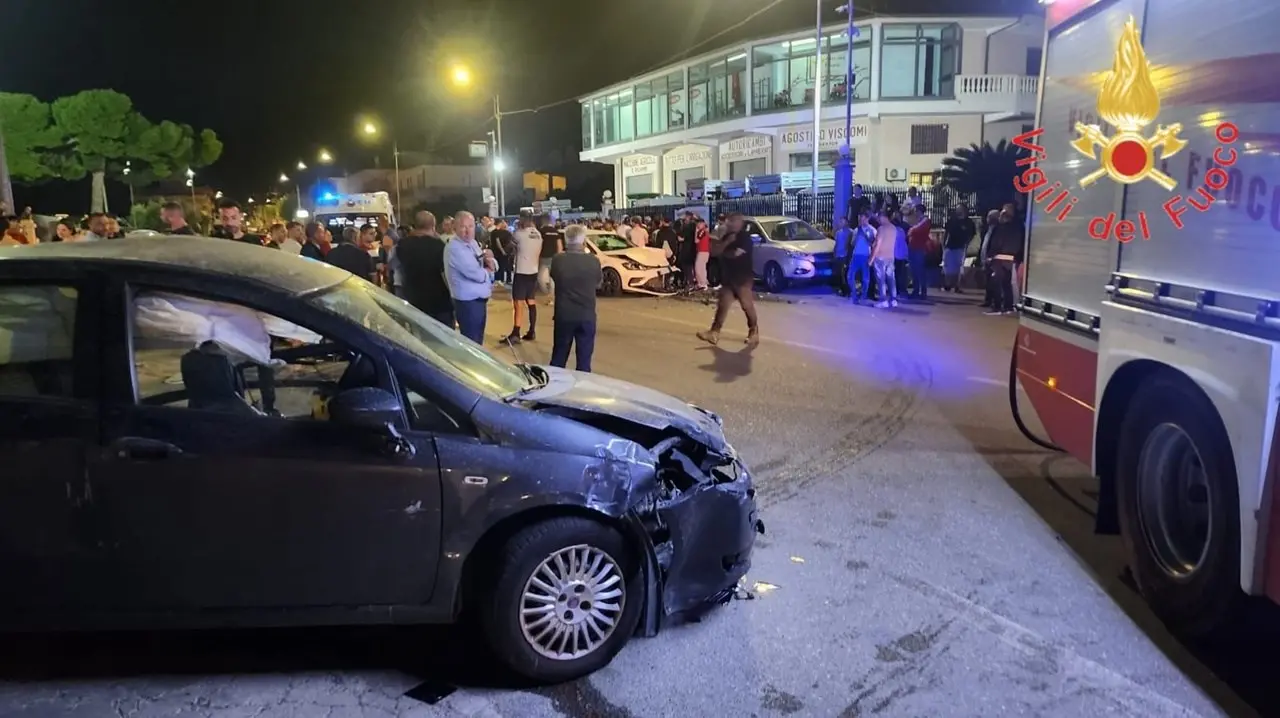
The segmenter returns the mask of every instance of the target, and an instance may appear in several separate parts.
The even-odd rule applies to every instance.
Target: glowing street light
[[[453,83],[458,86],[469,86],[472,81],[472,74],[470,70],[467,66],[460,64],[456,64],[451,70],[450,76]]]
[[[494,171],[500,174],[505,171],[505,164],[503,160],[499,157],[494,159],[493,166]]]
[[[285,173],[281,173],[278,180],[281,184],[286,183],[290,181],[290,178]]]
[[[250,204],[256,203],[253,197],[249,197],[247,201]]]
[[[307,165],[301,160],[297,163],[296,168],[299,172],[307,170]]]
[[[223,192],[219,190],[215,192],[214,198],[217,199],[222,199],[223,195]]]
[[[321,149],[318,155],[318,161],[324,164],[328,164],[333,162],[333,157],[330,152],[326,149]]]
[[[366,121],[362,127],[364,134],[371,136],[377,135],[379,132],[377,125],[371,121]]]

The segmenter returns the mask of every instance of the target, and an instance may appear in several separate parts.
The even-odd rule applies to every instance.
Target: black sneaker
[[[504,341],[512,344],[521,343],[521,337],[517,331],[514,331],[505,337]]]
[[[523,341],[536,341],[536,335],[534,331],[530,330],[530,331],[526,333],[522,336]]]

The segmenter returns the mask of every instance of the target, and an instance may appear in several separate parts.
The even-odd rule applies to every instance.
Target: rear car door
[[[262,293],[238,294],[219,285],[216,293],[187,294],[186,287],[122,284],[111,292],[113,346],[103,446],[90,468],[90,482],[104,519],[117,578],[105,596],[113,609],[169,610],[355,606],[426,603],[433,594],[440,539],[438,462],[431,437],[409,437],[413,451],[395,454],[375,431],[329,422],[313,387],[394,386],[385,358],[358,326],[342,322],[293,300]],[[281,366],[271,373],[271,414],[207,400],[208,376],[193,373],[187,349],[177,357],[156,339],[155,325],[139,321],[141,301],[149,297],[176,296],[273,314],[273,318],[317,332],[346,357],[336,367],[327,361],[294,373]],[[250,370],[244,395],[266,405],[265,373]]]
[[[0,610],[51,613],[92,602],[95,569],[101,556],[93,531],[85,482],[86,456],[98,440],[99,408],[97,401],[97,285],[88,279],[54,271],[49,273],[23,262],[23,278],[0,277],[0,599]]]

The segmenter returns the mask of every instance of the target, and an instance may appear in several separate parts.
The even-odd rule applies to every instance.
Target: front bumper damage
[[[759,516],[749,471],[731,450],[717,453],[683,436],[665,438],[649,450],[656,458],[656,493],[642,498],[627,514],[637,539],[645,548],[645,574],[648,602],[640,630],[643,636],[656,635],[665,617],[701,608],[734,588],[749,570],[756,535],[765,532]]]

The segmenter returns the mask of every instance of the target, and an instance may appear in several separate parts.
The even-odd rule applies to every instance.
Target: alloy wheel
[[[619,563],[604,550],[580,543],[557,551],[536,566],[524,587],[520,612],[521,631],[531,647],[542,656],[555,660],[573,660],[590,654],[602,646],[613,633],[625,607],[625,584]]]

